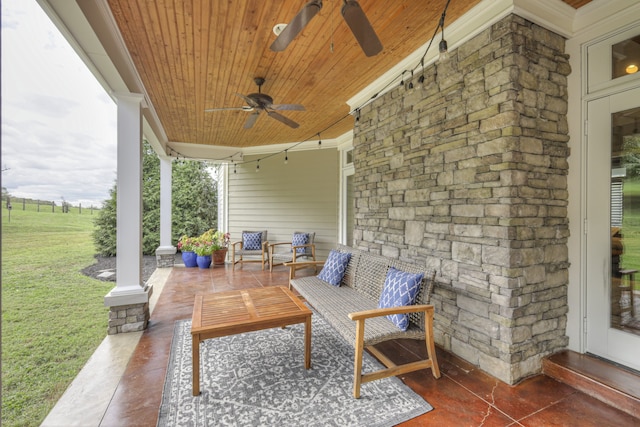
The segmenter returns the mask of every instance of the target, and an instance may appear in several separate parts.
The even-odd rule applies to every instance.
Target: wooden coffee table
[[[286,287],[267,287],[216,293],[196,296],[192,319],[192,350],[193,396],[200,395],[200,342],[212,338],[284,326],[299,323],[305,323],[305,354],[304,361],[306,370],[310,368],[311,364],[310,356],[311,344],[311,310]]]

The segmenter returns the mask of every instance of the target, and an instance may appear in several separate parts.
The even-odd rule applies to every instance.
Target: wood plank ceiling
[[[272,52],[269,48],[275,37],[273,27],[279,23],[288,23],[305,4],[306,0],[154,0],[108,0],[112,13],[152,103],[162,122],[169,141],[242,148],[315,139],[317,134],[326,139],[336,137],[353,128],[353,120],[346,102],[378,77],[428,41],[433,35],[447,0],[418,1],[414,0],[359,0],[360,4],[384,46],[383,51],[374,57],[366,57],[341,16],[342,0],[327,0],[319,13],[284,52]],[[243,129],[250,112],[234,110],[205,112],[208,108],[241,107],[246,104],[236,93],[247,94],[257,92],[254,77],[264,77],[266,81],[262,88],[278,104],[302,103],[307,111],[281,111],[283,115],[299,123],[301,127],[293,129],[263,113],[251,129]],[[445,27],[477,4],[480,0],[452,0],[446,14]],[[575,9],[591,0],[563,0]]]

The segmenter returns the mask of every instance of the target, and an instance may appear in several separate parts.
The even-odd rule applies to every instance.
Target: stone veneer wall
[[[144,303],[119,306],[110,306],[108,327],[107,334],[112,335],[122,333],[142,331],[147,327],[150,316],[149,303]]]
[[[354,243],[360,249],[433,267],[439,271],[433,299],[436,308],[435,331],[437,343],[509,384],[540,371],[542,357],[566,347],[569,338],[565,335],[567,305],[568,259],[567,175],[568,171],[567,75],[571,72],[562,37],[518,16],[511,14],[451,52],[448,60],[426,68],[423,88],[414,74],[414,88],[398,87],[363,108],[355,128],[354,143],[355,163],[354,196],[356,205]]]

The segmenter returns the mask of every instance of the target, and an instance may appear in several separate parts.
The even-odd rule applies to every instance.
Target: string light
[[[255,172],[258,173],[260,171],[260,167],[259,163],[260,159],[258,159],[257,162],[256,168]]]
[[[322,143],[320,133],[317,134],[319,139],[318,142],[318,149],[319,149],[323,148],[321,147]]]
[[[288,164],[288,150],[285,150],[285,158],[284,163],[285,165]]]
[[[439,44],[439,59],[441,62],[447,60],[449,55],[448,54],[448,46],[446,41],[444,38],[444,25],[447,7],[448,7],[449,1],[448,1],[442,14],[439,22],[439,26],[441,29],[441,40]]]

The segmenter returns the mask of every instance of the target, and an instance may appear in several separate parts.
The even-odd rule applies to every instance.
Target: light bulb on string
[[[286,149],[285,152],[285,158],[284,163],[285,165],[288,164],[288,153]]]
[[[448,60],[449,55],[448,54],[448,48],[446,40],[445,41],[444,38],[440,41],[439,46],[439,58],[440,62]]]
[[[257,163],[257,164],[255,172],[258,173],[260,170],[259,160],[260,161],[258,158]]]
[[[445,6],[445,8],[441,16],[439,23],[441,30],[441,40],[439,44],[439,61],[446,61],[448,58],[448,46],[446,41],[444,37],[444,27],[446,12],[449,4],[449,0]]]
[[[319,140],[318,141],[318,149],[319,149],[323,148],[321,147],[322,143],[320,133],[318,133]]]

